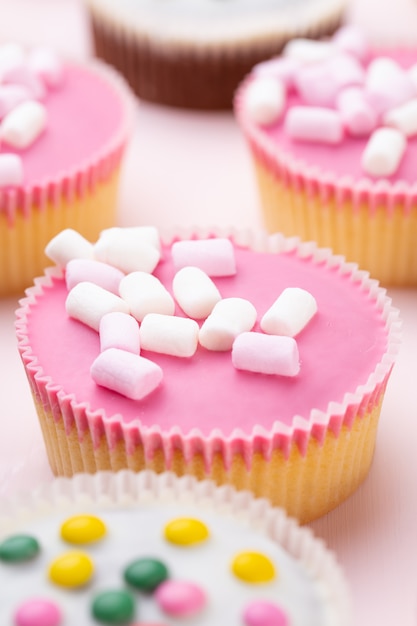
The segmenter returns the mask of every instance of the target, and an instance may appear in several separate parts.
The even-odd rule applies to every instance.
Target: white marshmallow
[[[245,332],[237,336],[233,344],[232,353],[232,362],[236,369],[249,371],[258,373],[279,375],[292,377],[297,375],[300,370],[298,347],[296,341],[291,337],[271,335],[254,332]]]
[[[303,38],[294,38],[287,43],[283,51],[283,55],[293,59],[303,64],[317,63],[333,57],[338,51],[333,43],[326,41],[322,41]]]
[[[188,318],[151,313],[145,316],[140,326],[140,341],[142,349],[179,357],[189,357],[193,356],[197,348],[199,327],[196,321]]]
[[[46,86],[54,88],[59,86],[63,81],[63,70],[62,63],[58,55],[53,49],[43,46],[39,46],[30,50],[28,54],[27,61],[28,67],[38,76],[39,76]]]
[[[400,106],[390,110],[384,115],[384,123],[387,125],[395,128],[402,132],[407,138],[417,134],[417,98],[411,100]]]
[[[11,185],[16,186],[21,185],[23,181],[23,165],[20,156],[15,154],[0,153],[0,188]]]
[[[115,348],[128,351],[138,355],[140,354],[140,343],[139,326],[136,320],[129,314],[117,311],[105,314],[101,319],[99,326],[100,350],[102,352],[110,348]]]
[[[406,71],[392,59],[388,57],[376,57],[369,65],[367,69],[365,85],[366,96],[368,100],[378,114],[382,115],[387,111],[406,102],[415,96],[414,86],[409,73]]]
[[[8,43],[0,45],[0,82],[2,81],[4,73],[8,71],[12,68],[20,65],[25,59],[25,53],[24,49],[21,45],[14,43]]]
[[[264,76],[262,77],[257,77],[249,84],[245,94],[245,108],[251,120],[257,124],[268,126],[279,120],[283,113],[286,101],[286,90],[283,82],[278,79],[273,77]]]
[[[369,44],[362,30],[356,26],[352,25],[345,25],[338,30],[333,37],[332,41],[337,47],[339,49],[354,56],[363,63],[368,59],[370,52]]]
[[[21,103],[31,99],[31,93],[26,86],[14,84],[2,84],[0,87],[0,119],[6,115],[14,108]]]
[[[300,63],[294,59],[286,57],[280,56],[262,62],[254,66],[253,72],[256,77],[270,77],[278,79],[283,83],[288,90],[294,86],[294,79],[296,74],[300,67]]]
[[[198,267],[210,276],[228,276],[236,274],[236,264],[234,250],[232,242],[226,238],[212,238],[203,240],[184,240],[173,243],[171,250],[173,263],[176,270],[189,266]]]
[[[408,75],[413,85],[414,90],[417,95],[417,63],[413,64],[408,70]]]
[[[163,378],[163,373],[161,368],[155,363],[138,355],[123,350],[119,350],[115,348],[111,348],[101,353],[95,360],[90,369],[91,375],[96,384],[100,385],[127,397],[134,400],[140,400],[146,397],[159,386]]]
[[[77,283],[86,281],[94,283],[119,296],[119,285],[124,276],[123,272],[112,266],[92,259],[76,258],[70,260],[66,265],[65,279],[68,291],[72,289]]]
[[[405,136],[398,130],[394,128],[382,127],[376,130],[370,137],[362,155],[361,164],[364,171],[369,174],[376,177],[386,176],[390,176],[396,172],[406,149],[407,141]]]
[[[172,285],[174,296],[182,310],[190,317],[200,319],[207,317],[211,312],[214,306],[221,298],[221,294],[214,283],[207,274],[197,267],[184,267],[175,274]]]
[[[204,322],[199,333],[199,343],[207,349],[218,351],[226,351],[231,349],[236,336],[242,332],[251,330],[255,324],[257,315],[256,309],[248,300],[233,297],[221,300],[215,305],[211,313]]]
[[[156,276],[145,272],[132,272],[123,278],[119,286],[119,294],[127,303],[131,313],[138,321],[142,321],[145,316],[150,313],[159,313],[167,315],[173,315],[175,311],[175,300]]]
[[[117,235],[114,237],[108,236],[102,237],[94,244],[94,259],[113,265],[126,274],[136,271],[142,271],[152,273],[160,259],[160,252],[152,245],[142,240],[141,241],[134,237],[124,237]]]
[[[143,242],[144,242],[153,246],[159,251],[161,250],[161,245],[159,233],[157,228],[153,226],[139,226],[137,227],[112,227],[101,231],[99,239],[121,242],[130,241],[135,241],[138,245]]]
[[[70,260],[75,259],[92,259],[93,255],[93,245],[75,230],[69,228],[63,230],[50,240],[45,249],[46,256],[60,266],[65,267]]]
[[[260,323],[261,328],[266,334],[294,337],[304,328],[317,312],[317,304],[314,296],[307,291],[297,287],[291,287],[283,290],[280,295],[273,304],[263,316]]]
[[[367,136],[377,127],[378,118],[376,113],[365,97],[364,91],[360,88],[356,87],[350,87],[340,92],[337,98],[337,107],[340,113],[344,126],[349,134],[353,136]]]
[[[70,317],[79,321],[99,332],[100,320],[105,314],[116,311],[125,313],[129,313],[129,308],[125,301],[114,294],[93,283],[85,281],[77,284],[68,294],[65,305],[67,313]]]
[[[39,136],[44,131],[47,121],[47,115],[46,108],[41,103],[34,100],[28,100],[21,103],[11,110],[3,119],[0,126],[0,137],[7,144],[16,148],[23,149],[29,147]]]
[[[45,86],[41,79],[29,68],[27,64],[22,64],[10,69],[4,73],[3,78],[4,83],[14,84],[23,86],[28,89],[31,95],[31,99],[36,100],[42,100],[46,94]]]
[[[291,138],[300,141],[334,144],[341,143],[344,135],[343,125],[340,114],[333,110],[322,107],[295,106],[288,110],[284,123],[285,131]]]

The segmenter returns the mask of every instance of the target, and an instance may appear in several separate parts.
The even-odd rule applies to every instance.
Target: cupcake
[[[176,0],[172,2],[160,2],[156,0],[124,0],[117,2],[110,0],[85,0],[90,19],[96,54],[113,65],[125,76],[136,93],[143,99],[166,105],[198,109],[231,109],[234,90],[254,64],[279,53],[287,41],[294,36],[315,38],[331,34],[340,25],[346,5],[346,0],[287,1],[265,0],[231,2]]]
[[[64,228],[73,227],[89,238],[96,238],[101,230],[114,224],[116,215],[117,191],[120,168],[133,119],[133,97],[122,79],[112,69],[97,61],[84,64],[62,59],[51,50],[39,47],[25,48],[11,43],[0,46],[0,248],[1,252],[0,275],[0,296],[21,293],[47,265],[44,249],[49,240]]]
[[[288,45],[283,54],[266,65],[255,67],[236,93],[235,110],[238,122],[248,142],[254,161],[266,228],[270,232],[280,232],[306,240],[313,240],[356,263],[385,285],[417,286],[417,253],[415,242],[417,237],[415,167],[417,152],[417,91],[416,72],[417,52],[412,49],[371,50],[363,34],[352,26],[340,29],[330,41],[318,45],[310,42],[310,59],[307,63],[305,42],[295,40]]]
[[[9,513],[0,522],[0,576],[3,598],[0,608],[1,623],[22,626],[74,624],[188,624],[206,626],[221,622],[238,626],[260,626],[268,624],[307,626],[347,626],[350,622],[350,600],[343,574],[333,554],[305,528],[301,528],[280,509],[271,507],[265,500],[256,500],[247,492],[239,494],[231,488],[219,488],[209,481],[199,482],[191,477],[179,478],[170,473],[157,475],[149,471],[137,474],[126,471],[117,473],[81,474],[71,479],[58,479],[30,496],[1,509]]]
[[[57,264],[36,280],[17,312],[18,347],[31,388],[52,469],[56,476],[110,469],[171,471],[249,490],[285,508],[304,523],[327,512],[353,492],[367,475],[372,459],[380,409],[399,343],[398,317],[384,291],[364,272],[312,244],[275,235],[237,231],[224,236],[202,233],[163,236],[159,242],[152,227],[105,230],[97,241],[73,243],[74,233],[63,232],[48,245],[48,254]]]

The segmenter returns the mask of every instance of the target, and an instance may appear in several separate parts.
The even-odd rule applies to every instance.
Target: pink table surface
[[[354,626],[417,626],[417,405],[413,396],[417,358],[417,290],[393,289],[390,293],[394,303],[402,312],[404,341],[387,392],[382,412],[374,462],[369,476],[361,488],[346,502],[310,526],[337,554],[351,587],[354,607]],[[120,224],[190,225],[233,224],[250,227],[262,226],[252,168],[245,144],[230,113],[200,114],[139,103],[137,113],[137,127],[126,160],[120,199]],[[14,331],[15,298],[0,301],[0,395],[2,406],[0,417],[0,495],[10,495],[16,490],[31,489],[41,481],[52,480],[37,419],[22,366],[17,353]],[[0,39],[51,43],[65,54],[85,59],[91,52],[88,24],[81,2],[74,0],[0,0]],[[374,40],[388,39],[411,43],[417,43],[417,0],[354,0],[351,6],[350,19],[362,25]]]

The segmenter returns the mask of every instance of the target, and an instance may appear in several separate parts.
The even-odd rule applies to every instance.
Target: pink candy
[[[277,605],[271,602],[260,600],[256,601],[252,601],[246,608],[243,614],[243,618],[245,626],[289,626],[289,620],[285,612]]]
[[[338,30],[333,37],[333,44],[337,46],[341,50],[352,55],[362,62],[366,62],[370,53],[369,46],[363,33],[360,29],[353,25],[346,25]]]
[[[100,353],[91,366],[90,371],[93,380],[99,385],[114,391],[134,400],[139,400],[145,397],[158,387],[162,380],[163,376],[162,369],[154,362],[133,353],[115,348],[111,348]]]
[[[31,93],[27,87],[17,84],[0,84],[0,119],[4,117],[8,113],[15,107],[21,103],[31,98]]]
[[[59,626],[62,622],[62,615],[60,610],[54,602],[41,598],[33,598],[21,604],[15,614],[14,621],[15,626]]]
[[[155,593],[155,598],[161,609],[169,615],[176,617],[188,617],[196,614],[205,606],[206,598],[204,591],[200,587],[193,583],[181,581],[168,580],[159,585]]]
[[[266,374],[288,376],[295,376],[299,373],[300,367],[297,342],[291,337],[271,335],[255,332],[245,332],[237,336],[233,344],[232,353],[232,360],[233,364],[237,369]]]
[[[381,115],[393,108],[400,105],[414,97],[415,92],[412,80],[409,74],[399,66],[396,62],[389,58],[380,57],[373,60],[368,66],[365,85],[366,96],[369,102],[376,112]]]
[[[377,127],[377,115],[375,111],[371,106],[366,98],[363,90],[356,87],[352,87],[344,90],[340,93],[337,99],[337,106],[339,111],[345,128],[350,135],[355,136],[367,136]]]
[[[233,246],[230,240],[226,238],[213,238],[202,240],[187,240],[174,242],[171,251],[173,261],[175,269],[178,270],[187,266],[194,266],[199,268],[205,272],[208,276],[228,276],[236,274],[236,265]]]
[[[140,338],[138,322],[131,315],[124,313],[115,311],[106,314],[101,318],[99,327],[100,349],[102,351],[112,348],[116,348],[137,354],[140,354]]]
[[[119,294],[119,285],[124,276],[123,272],[108,264],[91,259],[76,258],[69,261],[66,266],[66,274],[65,274],[67,289],[70,290],[79,283],[86,281],[91,282],[117,295]]]
[[[295,140],[333,144],[337,144],[342,141],[344,134],[342,121],[339,113],[330,109],[317,107],[296,106],[288,110],[285,120],[285,129],[289,136]]]

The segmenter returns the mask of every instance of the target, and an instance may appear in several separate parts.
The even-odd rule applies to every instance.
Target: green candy
[[[156,559],[150,558],[142,558],[134,561],[124,569],[124,578],[127,583],[136,588],[142,591],[151,592],[155,590],[155,588],[168,578],[168,570],[164,563]]]
[[[112,590],[103,592],[96,596],[92,604],[92,614],[95,619],[106,624],[124,624],[129,622],[134,618],[135,608],[135,603],[133,597],[129,592],[122,590]]]
[[[0,545],[0,560],[11,563],[24,561],[32,559],[39,553],[40,549],[38,541],[33,536],[21,534],[22,535],[13,535],[4,540]]]

